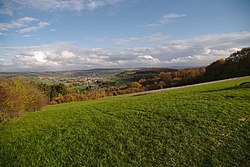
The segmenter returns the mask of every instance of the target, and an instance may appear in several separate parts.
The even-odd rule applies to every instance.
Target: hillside
[[[87,79],[92,80],[107,78],[112,77],[115,75],[129,69],[122,69],[116,68],[118,69],[96,69],[82,70],[62,71],[57,71],[37,72],[0,72],[0,79],[6,79],[18,77],[25,78],[25,79],[43,83],[66,83],[73,79],[77,81],[77,80],[82,81],[81,79]]]
[[[72,103],[49,106],[40,112],[30,113],[22,117],[0,125],[0,166],[144,166],[250,166],[250,132],[250,88],[238,87],[242,82],[250,82],[250,76],[239,79],[204,85],[165,91],[144,95],[139,95],[127,97],[114,97],[90,101]]]

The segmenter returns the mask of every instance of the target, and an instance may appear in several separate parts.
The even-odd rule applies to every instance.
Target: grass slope
[[[12,121],[0,126],[0,166],[144,166],[250,166],[250,88],[237,88],[236,86],[243,82],[250,81],[250,77],[189,88],[184,88],[152,94],[130,97],[118,97],[89,101],[49,106],[41,112],[31,113],[21,118]]]

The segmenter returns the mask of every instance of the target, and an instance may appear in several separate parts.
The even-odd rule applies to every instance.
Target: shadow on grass
[[[240,85],[232,87],[225,88],[223,89],[213,90],[201,91],[201,93],[217,92],[221,91],[230,90],[241,89],[250,88],[249,84],[250,86],[250,82],[243,82],[245,83],[241,83]]]
[[[143,96],[150,94],[150,93],[145,94],[147,93],[143,94],[137,94],[132,96],[132,97]]]
[[[230,87],[222,89],[213,90],[201,91],[201,93],[205,93],[216,92],[222,91],[229,90],[241,89],[241,87],[237,86],[233,87]]]

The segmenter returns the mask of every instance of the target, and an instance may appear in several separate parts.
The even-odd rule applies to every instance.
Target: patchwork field
[[[16,120],[0,125],[0,166],[144,166],[250,166],[250,88],[244,87],[239,87],[240,83],[250,82],[250,76],[239,79],[204,85],[178,89],[143,95],[116,97],[80,102],[49,106],[40,112],[30,113]]]

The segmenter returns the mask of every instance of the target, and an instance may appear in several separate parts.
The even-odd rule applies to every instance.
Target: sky
[[[0,72],[45,71],[80,70],[98,68],[127,68],[150,67],[176,67],[199,66],[206,66],[214,61],[222,58],[226,58],[232,53],[246,47],[250,47],[250,0],[0,0]]]

